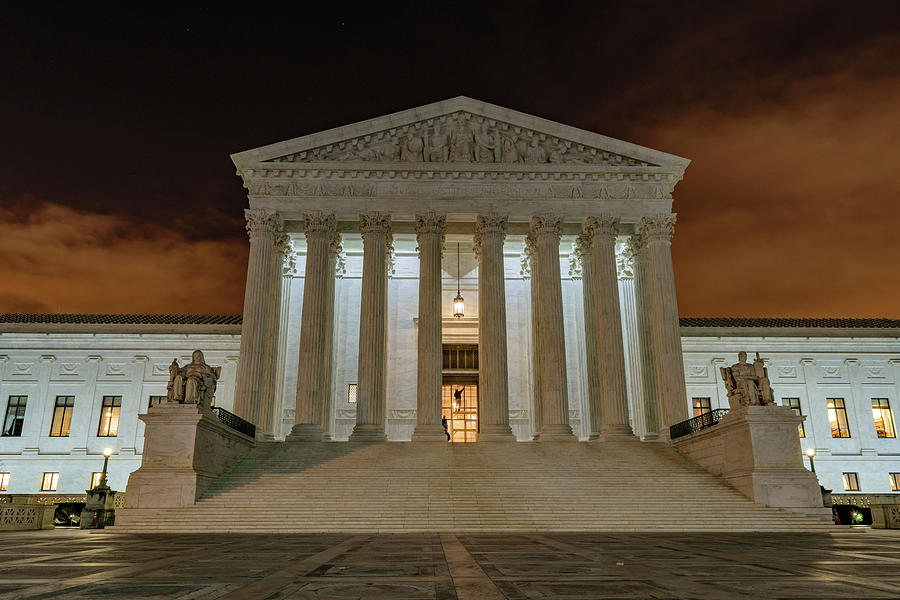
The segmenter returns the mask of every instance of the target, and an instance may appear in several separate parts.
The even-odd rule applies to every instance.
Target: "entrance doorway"
[[[478,345],[448,345],[443,345],[442,384],[442,416],[446,421],[447,430],[450,436],[450,441],[456,443],[473,442],[477,441],[478,429]]]

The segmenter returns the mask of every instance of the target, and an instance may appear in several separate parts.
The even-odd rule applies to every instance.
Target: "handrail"
[[[670,440],[672,440],[713,426],[718,423],[721,418],[730,411],[727,409],[715,409],[688,420],[670,426]]]
[[[255,425],[220,407],[213,407],[212,409],[221,423],[231,428],[252,438],[255,438],[256,429]]]

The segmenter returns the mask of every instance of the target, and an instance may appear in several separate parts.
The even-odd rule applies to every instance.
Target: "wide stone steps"
[[[486,443],[459,445],[435,443],[261,443],[211,486],[197,504],[185,508],[150,511],[121,511],[114,531],[254,532],[567,531],[789,531],[831,528],[830,524],[812,518],[754,504],[731,487],[663,445],[630,441],[579,443]]]

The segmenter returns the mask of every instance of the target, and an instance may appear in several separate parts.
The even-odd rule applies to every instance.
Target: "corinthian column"
[[[266,341],[270,300],[271,270],[275,234],[281,230],[281,219],[272,209],[246,209],[245,214],[250,242],[250,250],[246,283],[241,336],[240,355],[236,376],[234,403],[235,414],[242,418],[255,424],[259,424],[260,397],[265,385],[263,373],[266,357]]]
[[[263,367],[263,386],[260,398],[259,419],[257,425],[257,430],[260,437],[267,439],[274,439],[275,423],[275,405],[276,375],[278,363],[278,343],[281,321],[282,272],[286,255],[290,249],[289,237],[281,232],[274,235],[273,252],[269,276],[269,291],[265,359]]]
[[[333,214],[309,213],[304,216],[304,225],[307,242],[306,264],[300,335],[295,424],[287,439],[291,441],[321,441],[323,437],[323,407],[325,402],[327,378],[326,371],[330,362],[328,358],[328,333],[333,330],[328,320],[334,316],[329,303],[329,290],[333,286],[334,272],[334,256],[330,248],[335,229],[335,218]]]
[[[602,414],[600,380],[600,365],[598,361],[598,345],[596,335],[597,331],[593,285],[594,278],[593,257],[591,249],[591,236],[583,232],[576,237],[575,253],[581,264],[581,274],[583,287],[585,340],[586,350],[586,371],[590,417],[590,426],[589,439],[597,439],[602,425]]]
[[[648,258],[652,348],[655,361],[657,392],[661,399],[662,427],[661,436],[668,439],[668,427],[688,419],[682,350],[671,251],[671,237],[674,232],[675,214],[658,214],[642,218],[638,226],[638,232],[646,242]]]
[[[385,424],[386,402],[385,384],[386,362],[386,323],[388,247],[392,242],[390,234],[391,216],[379,213],[360,214],[360,225],[364,246],[360,317],[357,412],[357,422],[349,441],[386,441]]]
[[[479,304],[479,409],[480,431],[478,437],[479,442],[498,441],[515,441],[509,423],[508,381],[505,276],[503,253],[507,217],[491,213],[477,216],[476,225],[475,246],[479,262],[478,300]]]
[[[592,239],[591,249],[593,277],[592,288],[595,332],[593,338],[597,346],[597,360],[599,364],[602,420],[601,437],[613,435],[633,435],[628,420],[627,387],[615,251],[615,245],[619,219],[609,215],[601,215],[597,217],[588,217],[585,223],[585,231]]]
[[[523,274],[530,279],[531,337],[532,397],[532,414],[533,440],[539,440],[542,429],[542,415],[543,411],[541,397],[541,364],[540,360],[541,354],[539,328],[541,321],[538,298],[537,275],[539,268],[537,261],[537,252],[536,241],[533,233],[526,234],[524,251],[527,258],[527,272]]]
[[[650,292],[650,275],[646,244],[641,236],[635,232],[629,239],[628,243],[634,262],[634,282],[638,335],[638,344],[640,352],[640,366],[644,420],[643,425],[644,429],[643,440],[658,440],[660,428],[659,418],[660,414],[660,397],[657,390],[655,359],[652,344],[652,306]]]
[[[419,258],[419,293],[417,395],[417,425],[412,436],[412,441],[433,441],[446,442],[446,436],[441,421],[442,351],[441,278],[441,260],[445,215],[429,214],[416,215],[416,227]]]
[[[538,327],[541,353],[539,357],[541,375],[542,429],[540,441],[575,441],[568,419],[568,400],[564,327],[559,251],[562,218],[557,215],[532,216],[531,228],[536,244],[536,258],[540,266],[533,281],[537,288],[540,321]]]

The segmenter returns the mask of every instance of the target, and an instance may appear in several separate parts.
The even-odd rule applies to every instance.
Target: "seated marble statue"
[[[752,364],[746,362],[747,352],[740,351],[738,355],[738,362],[729,367],[721,367],[720,371],[728,393],[729,404],[732,410],[741,406],[758,405],[774,405],[774,394],[769,381],[767,370],[758,352]]]
[[[192,361],[183,367],[179,367],[176,358],[169,369],[170,373],[170,380],[167,387],[168,393],[168,401],[189,404],[198,404],[203,408],[209,408],[217,386],[217,381],[221,372],[221,367],[211,367],[205,361],[202,351],[196,349],[192,354]]]

